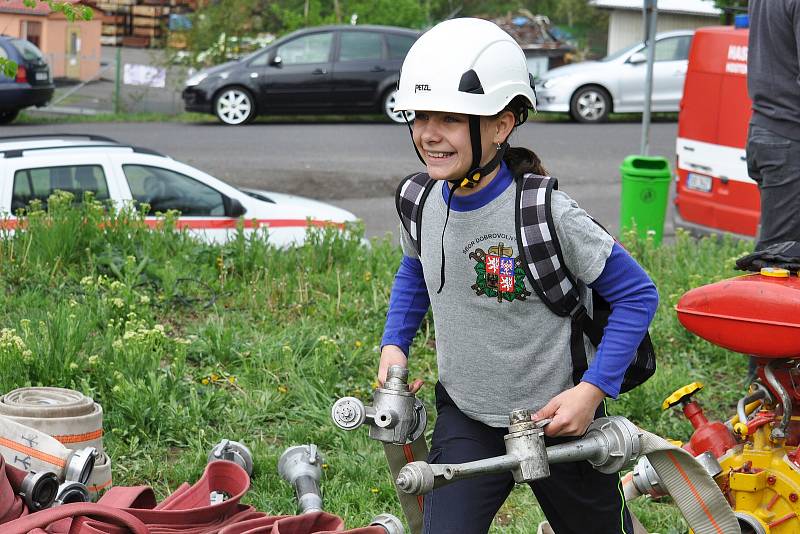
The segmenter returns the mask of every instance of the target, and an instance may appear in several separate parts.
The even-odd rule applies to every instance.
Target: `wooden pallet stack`
[[[169,0],[145,0],[147,1],[132,7],[132,37],[139,39],[127,40],[127,46],[136,46],[132,41],[143,44],[138,46],[154,46],[160,44],[165,33],[168,21],[168,16],[170,11]]]
[[[168,34],[168,17],[171,12],[180,13],[191,12],[206,4],[206,0],[84,0],[95,9],[96,16],[101,17],[102,27],[101,44],[115,46],[145,47],[162,46]]]
[[[94,2],[92,7],[96,10],[96,16],[101,16],[102,24],[101,44],[106,45],[121,45],[123,37],[130,33],[129,26],[130,13],[132,6],[136,4],[137,0],[102,0]]]

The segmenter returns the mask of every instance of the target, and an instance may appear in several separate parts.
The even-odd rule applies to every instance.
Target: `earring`
[[[496,150],[500,151],[499,150],[501,149],[501,145],[499,142],[496,147]]]

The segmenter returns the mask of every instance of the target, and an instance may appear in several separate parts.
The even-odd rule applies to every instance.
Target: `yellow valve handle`
[[[688,399],[703,388],[703,384],[699,382],[694,382],[680,388],[667,397],[662,404],[662,410],[665,410],[670,407],[674,406]]]
[[[747,424],[742,422],[738,422],[733,425],[733,430],[735,434],[739,437],[743,439],[747,437],[749,430]]]

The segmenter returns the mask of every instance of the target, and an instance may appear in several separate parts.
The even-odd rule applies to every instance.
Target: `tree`
[[[60,1],[50,0],[38,0],[39,2],[46,3],[53,11],[63,13],[69,21],[73,21],[77,19],[92,20],[93,12],[88,6],[76,6],[72,4]],[[15,78],[18,66],[15,62],[9,59],[0,57],[0,73],[10,78]],[[36,6],[37,0],[24,0],[24,6],[32,8]]]

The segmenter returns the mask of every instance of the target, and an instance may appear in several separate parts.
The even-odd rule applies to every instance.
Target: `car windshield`
[[[26,61],[35,61],[39,60],[44,61],[44,57],[38,48],[27,40],[17,39],[13,39],[11,42],[13,46],[17,49]]]
[[[610,54],[603,58],[598,61],[605,62],[612,61],[628,53],[634,49],[642,46],[642,43],[636,43],[630,46],[629,46]]]

